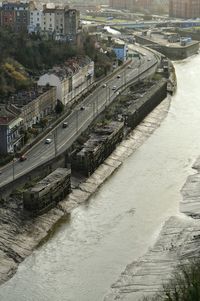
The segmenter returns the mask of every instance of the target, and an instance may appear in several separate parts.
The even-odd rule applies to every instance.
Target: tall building
[[[170,0],[169,5],[169,15],[170,17],[187,18],[185,19],[192,18],[196,18],[200,17],[200,0]]]
[[[1,26],[11,28],[16,31],[27,31],[27,27],[29,23],[29,7],[28,3],[12,2],[3,2],[2,5],[0,12],[1,16]]]
[[[69,9],[65,12],[64,19],[64,29],[65,33],[68,38],[68,40],[75,40],[78,30],[78,29],[80,25],[80,12],[75,9]]]

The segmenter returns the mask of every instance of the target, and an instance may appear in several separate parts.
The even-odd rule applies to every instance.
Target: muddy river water
[[[70,216],[63,221],[46,242],[33,252],[20,266],[14,277],[0,287],[0,301],[102,301],[112,285],[118,278],[128,264],[135,261],[147,252],[148,248],[154,244],[165,220],[172,215],[179,215],[179,202],[181,198],[180,190],[189,174],[193,173],[191,167],[196,158],[200,155],[200,96],[199,89],[200,67],[200,54],[181,62],[175,63],[178,85],[177,93],[172,98],[168,114],[160,126],[141,147],[137,149],[102,187],[84,204],[75,209]]]

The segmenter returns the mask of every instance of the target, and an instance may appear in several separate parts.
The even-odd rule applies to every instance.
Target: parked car
[[[107,86],[105,82],[102,86],[104,88]]]
[[[62,126],[63,128],[67,128],[68,126],[68,122],[63,122]]]
[[[19,161],[22,162],[26,160],[28,158],[24,155],[22,155],[19,157]]]
[[[121,75],[117,75],[118,80],[120,77],[121,79]]]
[[[49,144],[53,141],[52,140],[51,138],[47,138],[45,141],[45,144]]]
[[[85,110],[85,108],[86,107],[82,106],[81,105],[80,110],[84,111],[82,110]]]
[[[118,87],[114,86],[113,85],[112,90],[116,90],[116,88]]]

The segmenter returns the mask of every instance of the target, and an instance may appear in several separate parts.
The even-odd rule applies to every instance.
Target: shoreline
[[[163,120],[167,115],[171,99],[169,96],[161,102],[123,141],[119,144],[115,150],[105,161],[85,182],[80,184],[79,188],[73,189],[71,194],[58,204],[57,207],[51,210],[47,213],[32,220],[27,220],[25,216],[21,216],[18,212],[19,207],[23,204],[7,204],[0,209],[1,222],[0,239],[0,258],[1,262],[0,275],[0,284],[6,281],[16,273],[18,265],[28,256],[29,256],[36,247],[44,241],[46,241],[48,236],[59,223],[62,218],[69,213],[80,204],[88,200],[92,194],[96,192],[105,181],[123,164],[124,160],[137,150],[160,125]]]

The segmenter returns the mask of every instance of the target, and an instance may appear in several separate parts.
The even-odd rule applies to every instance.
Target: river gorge
[[[200,102],[199,89],[200,67],[200,54],[183,61],[174,63],[177,77],[178,87],[176,94],[164,100],[137,128],[133,133],[135,144],[142,144],[134,152],[130,145],[130,155],[118,169],[87,202],[74,209],[70,215],[63,219],[42,244],[20,265],[16,274],[8,281],[0,287],[0,301],[83,301],[122,300],[136,301],[144,294],[154,293],[162,282],[163,273],[167,279],[180,256],[189,253],[187,241],[191,242],[191,237],[198,234],[200,227],[199,221],[191,218],[180,212],[179,206],[182,199],[181,190],[189,175],[194,173],[192,167],[196,159],[200,154]],[[195,249],[196,242],[192,243],[189,247]],[[130,141],[126,140],[126,147],[129,148]]]

